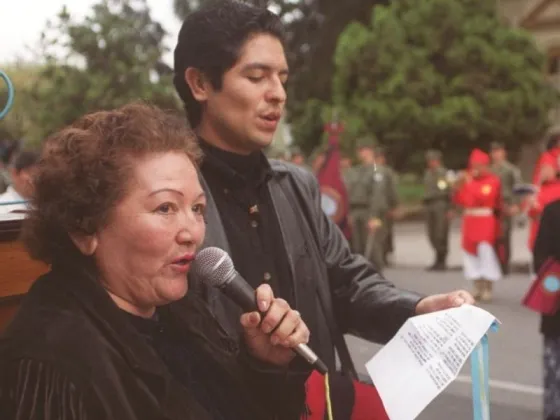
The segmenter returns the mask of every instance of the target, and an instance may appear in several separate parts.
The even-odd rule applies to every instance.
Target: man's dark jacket
[[[414,293],[400,290],[381,276],[364,257],[351,253],[347,242],[340,230],[322,211],[319,186],[314,175],[305,169],[285,162],[271,160],[272,175],[268,186],[279,222],[291,269],[296,307],[311,330],[310,346],[331,368],[335,365],[334,342],[318,297],[318,288],[327,288],[339,329],[344,333],[351,333],[368,340],[380,343],[386,343],[410,316],[414,315],[415,308],[421,296]],[[241,310],[218,290],[206,287],[200,279],[191,278],[191,282],[209,303],[211,309],[222,326],[235,336]],[[207,194],[207,231],[203,247],[216,246],[229,253],[228,241],[218,211],[207,184],[201,176],[201,182]]]

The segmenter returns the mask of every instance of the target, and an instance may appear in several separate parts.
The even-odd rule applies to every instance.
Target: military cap
[[[504,149],[505,147],[503,143],[502,142],[494,141],[490,143],[490,150],[495,150]]]
[[[373,137],[369,136],[362,136],[364,137],[359,137],[356,141],[356,147],[357,149],[364,148],[374,148],[375,146],[375,140]]]
[[[442,155],[441,151],[434,149],[430,149],[425,153],[426,160],[441,160],[442,156]]]

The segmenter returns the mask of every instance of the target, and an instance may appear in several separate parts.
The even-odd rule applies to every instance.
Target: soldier
[[[451,189],[447,177],[447,170],[442,164],[441,160],[442,156],[440,151],[436,150],[429,150],[426,154],[426,158],[427,168],[424,177],[424,201],[426,217],[426,222],[429,241],[435,252],[435,262],[427,269],[431,271],[442,271],[446,270],[446,260],[448,252],[449,223],[451,216]]]
[[[376,172],[375,176],[377,191],[376,205],[383,214],[380,214],[381,220],[386,229],[384,240],[382,247],[382,252],[384,264],[388,265],[390,258],[389,256],[394,253],[394,239],[393,224],[397,214],[398,198],[397,185],[398,181],[396,172],[386,163],[386,156],[384,148],[377,146],[375,149],[375,154]]]
[[[322,167],[325,162],[327,146],[325,145],[321,145],[316,147],[312,153],[309,158],[310,166],[313,173],[317,174]]]
[[[501,226],[502,234],[501,238],[504,247],[505,255],[502,262],[502,270],[505,275],[509,272],[509,265],[511,253],[511,244],[512,216],[519,212],[519,207],[516,202],[513,190],[515,185],[521,182],[521,177],[519,169],[507,160],[506,151],[504,145],[498,142],[491,143],[492,172],[500,178],[502,199],[504,205],[503,212],[501,216]]]
[[[366,137],[357,140],[357,152],[360,163],[344,173],[344,180],[347,186],[350,210],[350,221],[352,229],[352,249],[354,253],[365,255],[365,251],[368,232],[368,224],[371,214],[370,209],[371,199],[373,195],[374,181],[374,145],[372,139]]]
[[[290,159],[291,163],[295,164],[295,165],[307,167],[306,161],[305,160],[305,156],[302,151],[298,146],[294,146],[290,148]]]

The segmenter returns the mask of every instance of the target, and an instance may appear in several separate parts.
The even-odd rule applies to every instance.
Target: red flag
[[[325,129],[329,134],[329,147],[326,153],[324,162],[317,175],[321,191],[321,203],[323,211],[337,224],[344,234],[347,239],[350,241],[351,231],[348,219],[349,206],[347,192],[341,174],[340,163],[339,135],[343,130],[342,124],[334,122],[326,125]]]
[[[544,263],[523,300],[523,305],[536,312],[547,315],[555,314],[559,308],[560,304],[560,263],[553,258],[549,258]]]

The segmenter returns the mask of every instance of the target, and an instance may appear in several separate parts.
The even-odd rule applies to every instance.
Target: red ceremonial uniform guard
[[[491,300],[492,294],[493,282],[498,281],[502,276],[499,260],[495,249],[500,233],[500,226],[499,213],[502,207],[500,179],[489,170],[490,157],[480,149],[474,149],[470,155],[468,171],[461,177],[455,185],[453,200],[456,204],[464,209],[462,229],[463,266],[466,279],[474,282],[474,298],[486,301]]]
[[[539,178],[539,190],[537,192],[522,203],[522,210],[527,213],[531,221],[528,244],[529,249],[533,251],[534,244],[539,227],[540,217],[544,207],[553,201],[560,199],[560,182],[557,178],[557,169],[552,165],[546,164],[541,167]]]
[[[548,150],[540,155],[539,159],[535,167],[533,175],[533,184],[539,185],[541,181],[540,182],[541,168],[545,165],[552,166],[555,170],[556,173],[560,172],[560,135],[554,135],[549,142]]]

